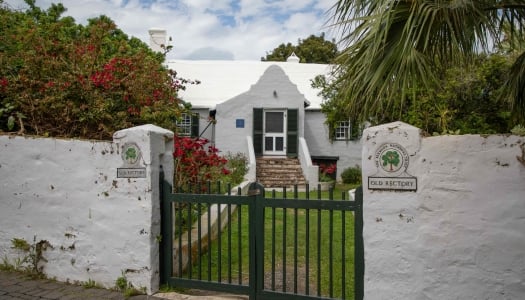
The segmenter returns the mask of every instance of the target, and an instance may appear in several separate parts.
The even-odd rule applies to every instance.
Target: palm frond
[[[381,110],[396,108],[403,105],[404,96],[415,84],[431,87],[449,66],[455,66],[468,63],[470,59],[482,52],[489,52],[505,38],[501,30],[504,23],[510,26],[511,40],[522,40],[525,26],[525,3],[517,0],[466,0],[460,1],[438,0],[407,0],[401,1],[373,0],[339,0],[332,8],[334,24],[341,30],[341,43],[346,46],[337,61],[342,90],[348,109],[352,116],[364,119],[381,113]],[[522,105],[521,114],[525,112],[523,97],[523,90],[515,92],[515,107]],[[523,81],[517,79],[508,83],[511,88],[523,87]],[[516,67],[515,72],[525,75],[525,69]]]
[[[512,101],[512,108],[514,116],[517,118],[518,122],[525,122],[525,51],[518,56],[518,57],[511,68],[509,76],[509,79],[506,84],[510,93]]]

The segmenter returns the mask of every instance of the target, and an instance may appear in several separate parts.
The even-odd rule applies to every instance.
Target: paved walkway
[[[17,299],[29,300],[38,299],[55,300],[94,299],[105,299],[122,300],[126,299],[122,293],[115,291],[105,289],[91,288],[85,288],[81,286],[43,279],[30,279],[25,275],[20,273],[0,271],[0,299],[4,300]],[[153,296],[141,295],[127,298],[137,300],[142,299],[159,300],[164,299]]]
[[[127,299],[134,300],[161,300],[165,299],[178,300],[189,300],[204,299],[211,300],[218,299],[222,300],[231,299],[246,299],[248,297],[231,295],[187,295],[175,293],[160,293],[153,296],[143,295],[134,296],[127,298],[120,292],[106,289],[92,288],[85,288],[81,286],[43,279],[31,279],[22,273],[0,271],[0,300],[32,300],[36,299],[49,300],[93,300],[98,299],[123,300]]]

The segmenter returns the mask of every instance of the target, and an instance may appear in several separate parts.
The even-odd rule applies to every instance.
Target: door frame
[[[274,156],[286,156],[287,152],[287,135],[288,131],[287,124],[287,108],[276,108],[274,109],[263,109],[263,136],[262,145],[263,155]],[[283,133],[266,133],[266,112],[279,112],[283,114]],[[275,150],[275,140],[280,137],[284,138],[283,139],[283,149],[279,151]],[[266,150],[266,137],[273,137],[273,150]]]

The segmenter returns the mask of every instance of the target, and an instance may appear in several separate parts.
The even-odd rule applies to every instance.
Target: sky
[[[36,5],[44,9],[49,7],[51,3],[62,3],[67,9],[65,15],[73,17],[77,23],[86,24],[88,19],[103,15],[110,17],[120,29],[130,36],[134,36],[149,44],[148,28],[164,28],[171,39],[172,50],[168,55],[168,59],[210,59],[233,60],[259,60],[280,44],[290,42],[297,45],[299,39],[304,39],[312,34],[319,35],[324,32],[327,39],[335,38],[334,30],[329,24],[330,15],[329,10],[335,1],[331,0],[61,0],[36,0]],[[27,7],[22,0],[3,0],[12,8],[17,9]]]

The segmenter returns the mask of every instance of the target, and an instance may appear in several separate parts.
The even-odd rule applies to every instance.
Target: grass
[[[140,288],[140,289],[135,287],[129,282],[124,273],[116,279],[115,284],[115,289],[123,293],[125,299],[127,299],[133,296],[142,295],[146,294],[146,288],[144,287]]]
[[[96,288],[103,288],[102,286],[95,281],[89,278],[88,281],[84,282],[81,283],[82,286],[87,289]]]
[[[273,278],[277,268],[278,274],[286,274],[288,278],[293,275],[292,286],[284,287],[278,286],[277,289],[281,288],[286,291],[295,291],[300,290],[304,293],[310,293],[333,297],[341,297],[344,285],[345,295],[352,294],[353,288],[353,238],[353,217],[351,213],[295,209],[267,209],[265,216],[265,234],[264,261],[265,273],[270,272],[272,279],[269,284],[273,290],[275,282]],[[346,253],[343,259],[342,248]],[[343,230],[342,224],[346,224]],[[333,286],[330,292],[329,286]],[[341,284],[344,279],[345,285]]]
[[[310,191],[309,195],[309,199],[324,199],[326,200],[331,199],[338,200],[342,200],[342,194],[345,194],[344,199],[349,201],[348,191],[356,188],[361,184],[347,184],[337,183],[334,188],[332,192],[333,196],[330,198],[330,191],[321,191],[313,190],[315,191]],[[293,190],[287,189],[286,194],[286,198],[291,199],[295,197]],[[303,191],[297,193],[297,199],[305,199],[307,196],[307,192]],[[275,191],[276,198],[283,198],[282,189],[276,190]],[[268,198],[272,198],[273,196],[271,191],[267,191],[265,195]]]
[[[353,216],[352,212],[347,212],[311,209],[300,209],[266,208],[264,214],[264,289],[339,298],[353,299],[354,281],[354,245]],[[191,267],[191,278],[247,285],[249,281],[249,250],[248,231],[249,225],[248,207],[244,206],[232,213],[232,218],[218,239],[212,242],[210,251],[202,252],[201,260]],[[347,191],[356,186],[348,185],[337,185],[333,194],[335,200],[341,199],[341,194],[345,192],[345,199],[348,199]],[[329,199],[329,192],[321,192],[320,199]],[[299,192],[297,196],[300,199],[306,198],[306,192]],[[286,197],[292,199],[294,195],[294,191],[288,191]],[[318,193],[310,193],[310,199],[318,199]],[[282,192],[275,192],[275,198],[283,198]],[[267,198],[274,196],[270,193],[266,193]],[[190,274],[182,276],[188,278]]]

